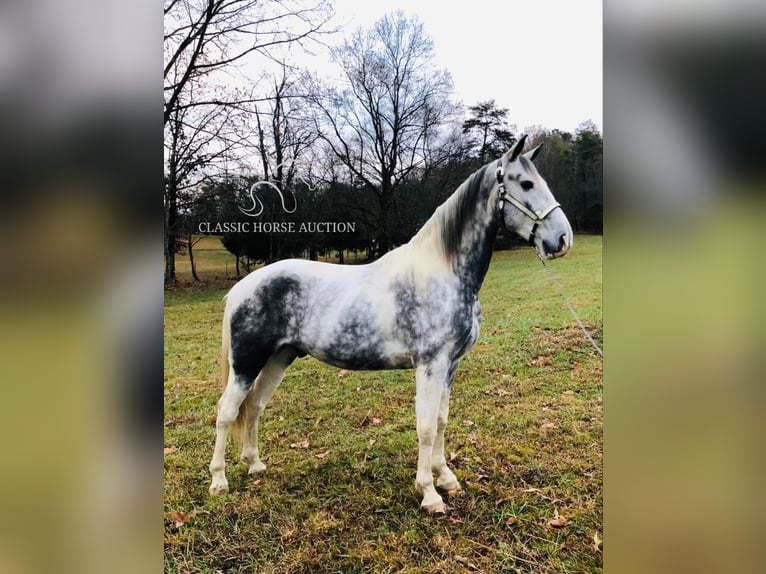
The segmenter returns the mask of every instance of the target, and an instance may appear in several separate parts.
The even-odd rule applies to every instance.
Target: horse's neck
[[[482,168],[473,175],[440,206],[410,243],[412,249],[416,250],[420,256],[415,258],[422,261],[430,257],[440,257],[451,271],[457,276],[468,293],[477,294],[487,272],[500,222],[500,215],[495,208],[496,203],[491,196],[495,191],[488,177],[486,168]],[[466,203],[470,203],[470,209],[465,208]]]
[[[473,233],[468,232],[463,235],[460,249],[453,261],[453,268],[455,273],[460,279],[466,290],[473,295],[477,294],[484,280],[490,263],[499,226],[500,220],[496,213],[486,214],[488,218],[478,223]]]

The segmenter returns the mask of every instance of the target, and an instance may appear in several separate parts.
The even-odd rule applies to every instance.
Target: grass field
[[[231,442],[226,456],[230,493],[217,499],[208,496],[208,466],[215,434],[214,416],[221,385],[219,380],[220,324],[225,289],[195,287],[166,293],[165,309],[165,571],[188,573],[447,572],[600,572],[602,523],[602,363],[580,331],[530,249],[496,252],[480,295],[484,317],[480,339],[461,363],[453,387],[445,450],[464,491],[445,500],[452,509],[445,517],[430,517],[418,509],[421,498],[414,486],[417,440],[415,429],[413,371],[345,372],[307,358],[295,361],[262,418],[259,442],[268,473],[258,479],[249,478]],[[570,254],[549,264],[597,341],[601,341],[601,237],[578,236]]]
[[[236,261],[234,255],[224,248],[219,236],[195,236],[195,243],[193,247],[193,252],[197,273],[201,281],[213,281],[221,278],[234,277],[236,273]],[[176,272],[178,280],[183,284],[187,284],[193,280],[189,258],[187,252],[183,252],[176,255]],[[364,253],[347,251],[345,255],[345,263],[363,263]],[[318,259],[335,262],[334,253]],[[243,265],[241,272],[244,276],[246,272]]]

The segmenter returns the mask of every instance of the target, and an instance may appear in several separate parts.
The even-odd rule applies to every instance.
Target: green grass
[[[201,280],[212,279],[218,277],[233,277],[236,273],[236,261],[234,255],[225,249],[221,242],[221,238],[217,236],[197,236],[193,248],[196,269]],[[187,251],[176,254],[175,262],[177,278],[182,281],[192,281],[191,266]]]
[[[601,572],[601,553],[594,548],[594,535],[602,536],[602,460],[601,361],[580,332],[531,249],[496,252],[480,296],[484,315],[480,340],[461,363],[453,388],[445,451],[465,491],[446,500],[452,510],[444,517],[432,518],[419,510],[420,497],[414,486],[417,445],[414,410],[414,376],[412,371],[344,372],[309,358],[296,360],[263,416],[260,432],[261,453],[268,470],[261,479],[250,479],[231,443],[227,455],[230,494],[217,498],[208,497],[208,465],[213,446],[215,405],[219,396],[220,322],[225,289],[180,289],[167,293],[165,307],[165,470],[165,567],[167,572],[261,572],[265,573],[368,572]],[[601,342],[601,237],[577,236],[572,253],[549,264],[597,341]],[[179,528],[170,512],[204,510]],[[568,519],[562,528],[553,528],[547,523],[558,514]],[[308,449],[289,447],[307,439]]]

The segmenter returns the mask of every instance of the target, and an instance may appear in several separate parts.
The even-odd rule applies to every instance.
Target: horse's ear
[[[524,147],[526,140],[527,136],[525,133],[519,140],[513,147],[513,148],[506,153],[508,163],[513,162],[521,153]]]
[[[534,161],[535,159],[538,155],[543,146],[544,141],[540,143],[534,148],[528,152],[524,154],[530,161]]]

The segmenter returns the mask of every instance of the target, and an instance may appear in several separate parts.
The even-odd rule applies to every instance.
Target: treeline
[[[246,231],[227,232],[219,226],[224,246],[236,257],[238,275],[256,263],[267,263],[290,257],[316,258],[332,256],[343,262],[345,251],[356,252],[369,260],[381,254],[380,238],[385,236],[392,247],[405,243],[413,236],[441,203],[475,170],[488,160],[474,148],[472,152],[456,155],[428,172],[416,173],[396,188],[391,198],[391,212],[386,229],[380,229],[380,204],[377,195],[365,186],[333,181],[312,185],[299,181],[286,187],[282,196],[268,186],[258,185],[263,176],[229,176],[223,181],[212,181],[201,186],[197,198],[184,213],[180,223],[183,234],[182,249],[188,255],[200,233],[207,231],[216,232],[215,223],[226,222],[230,228],[244,227]],[[602,137],[594,126],[585,124],[574,134],[557,130],[532,134],[535,140],[546,142],[536,161],[538,168],[561,204],[576,232],[602,233]],[[312,231],[311,222],[354,224],[327,226],[319,231]],[[517,238],[501,236],[497,246],[517,244]],[[244,213],[251,206],[263,210],[256,218]],[[504,151],[498,148],[485,152],[495,157]]]
[[[511,122],[511,112],[487,100],[466,109],[452,100],[452,82],[448,71],[434,66],[434,49],[422,23],[399,12],[385,16],[368,30],[358,29],[331,53],[342,78],[330,81],[284,63],[255,82],[260,91],[227,90],[213,79],[217,70],[233,74],[231,64],[252,54],[228,51],[241,44],[233,41],[246,30],[249,38],[263,41],[256,53],[273,61],[280,59],[271,46],[302,43],[327,31],[331,4],[318,0],[311,11],[290,12],[290,3],[266,2],[275,12],[259,23],[251,2],[230,1],[225,12],[217,12],[219,3],[176,1],[166,7],[166,19],[178,33],[166,35],[165,169],[165,281],[175,280],[175,255],[182,252],[191,259],[194,277],[194,246],[207,222],[260,223],[260,232],[229,231],[222,234],[224,246],[236,256],[238,274],[253,264],[297,256],[311,258],[355,252],[370,260],[409,240],[432,213],[474,170],[506,151],[521,134]],[[585,122],[573,133],[537,128],[526,129],[532,145],[544,139],[546,146],[536,162],[577,232],[601,233],[602,185],[602,138],[596,126]],[[353,224],[319,231],[285,232],[285,223],[340,222]],[[283,25],[295,18],[305,27],[303,35],[285,35]],[[512,240],[501,237],[500,246]]]

